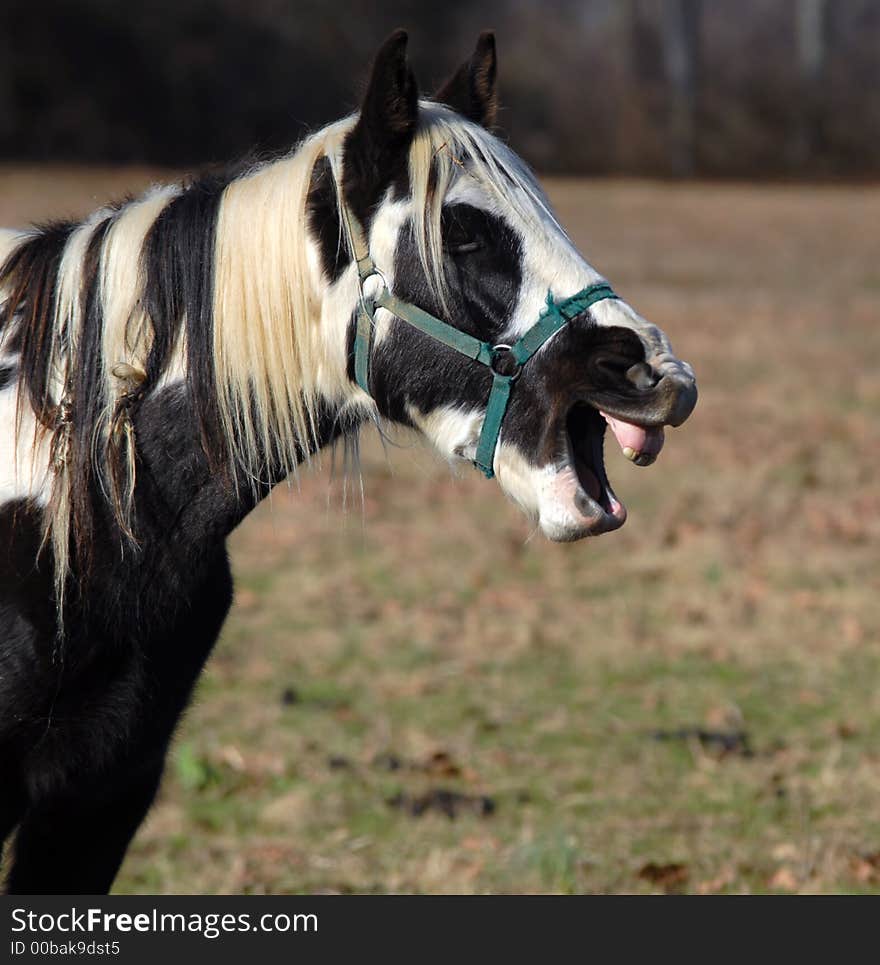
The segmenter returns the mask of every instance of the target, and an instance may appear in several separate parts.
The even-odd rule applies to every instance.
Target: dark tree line
[[[547,171],[743,176],[868,176],[880,173],[880,0],[458,0],[430,3],[402,0],[198,0],[4,0],[0,8],[0,156],[19,159],[134,161],[187,164],[286,148],[310,128],[353,109],[372,51],[393,26],[410,28],[413,62],[424,89],[430,91],[469,49],[479,29],[492,26],[498,31],[504,128],[518,149],[538,168]]]

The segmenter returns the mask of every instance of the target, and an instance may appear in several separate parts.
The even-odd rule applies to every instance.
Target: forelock
[[[420,104],[419,121],[409,152],[409,185],[412,207],[413,234],[422,268],[434,291],[443,303],[446,289],[443,267],[442,210],[447,201],[463,201],[497,214],[522,233],[553,234],[570,244],[533,172],[517,154],[486,129],[444,106],[423,100]]]

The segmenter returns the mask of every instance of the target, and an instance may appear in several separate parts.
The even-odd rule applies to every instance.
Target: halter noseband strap
[[[354,344],[354,371],[357,384],[370,396],[369,376],[373,342],[375,309],[380,306],[423,333],[490,369],[493,379],[483,424],[473,464],[490,480],[494,475],[494,455],[513,385],[525,364],[558,330],[599,301],[618,297],[607,282],[598,282],[563,300],[556,300],[548,291],[546,307],[532,327],[511,345],[485,342],[457,329],[420,308],[398,298],[389,290],[386,280],[370,256],[363,229],[345,205],[341,205],[354,251],[359,278],[359,297]],[[379,278],[382,287],[370,297],[364,290],[365,281],[374,276]]]

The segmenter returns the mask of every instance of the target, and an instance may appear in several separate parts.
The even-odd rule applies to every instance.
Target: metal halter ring
[[[510,374],[500,371],[497,367],[498,361],[504,357],[502,353],[512,351],[512,346],[504,343],[500,343],[492,347],[492,358],[489,366],[493,374],[507,378],[512,382],[516,380],[520,375],[523,367],[523,363],[516,362],[514,371]]]
[[[373,266],[367,273],[359,277],[359,286],[362,297],[366,299],[368,297],[375,298],[375,295],[380,294],[383,289],[388,290],[388,285],[386,277],[379,268]],[[374,296],[367,296],[365,289],[365,284],[374,276],[380,278],[381,286],[377,291]]]

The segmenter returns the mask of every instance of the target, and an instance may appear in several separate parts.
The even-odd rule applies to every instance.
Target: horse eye
[[[447,244],[447,249],[450,254],[459,255],[471,253],[481,249],[482,245],[478,240],[468,240],[461,242]]]

